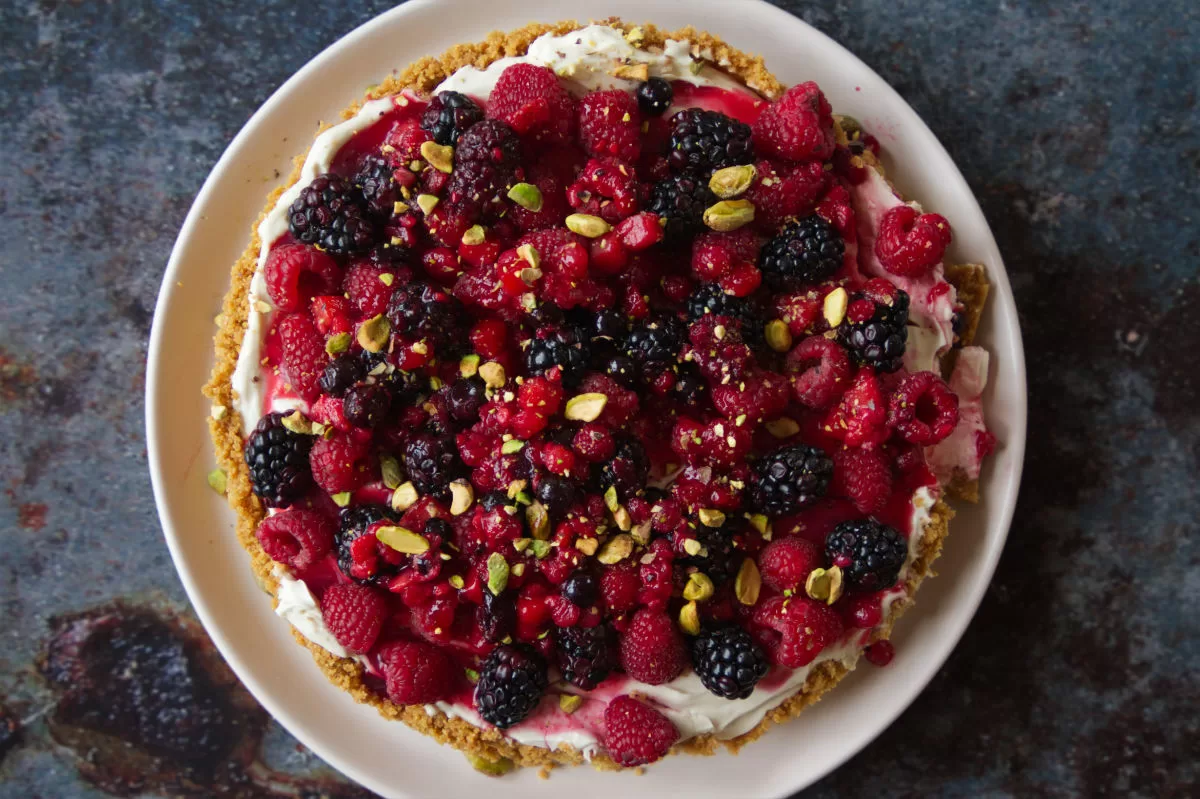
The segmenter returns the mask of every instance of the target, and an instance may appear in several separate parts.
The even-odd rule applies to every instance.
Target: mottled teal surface
[[[1010,270],[1028,348],[1031,411],[1028,464],[1012,536],[994,583],[961,646],[913,707],[871,746],[803,796],[1197,796],[1200,557],[1200,285],[1200,189],[1200,141],[1195,95],[1200,82],[1200,17],[1194,2],[895,2],[781,3],[855,52],[901,92],[947,146],[983,204]],[[227,143],[273,88],[338,36],[392,5],[387,2],[23,2],[0,5],[0,437],[0,699],[25,727],[0,763],[0,796],[17,798],[191,793],[198,796],[359,795],[270,723],[261,750],[181,779],[171,756],[116,777],[96,767],[100,743],[52,736],[47,721],[69,710],[32,665],[51,637],[51,617],[94,609],[117,597],[164,612],[188,608],[162,540],[149,492],[142,426],[143,361],[155,294],[175,235],[197,189]],[[253,732],[267,721],[251,711],[243,720]],[[266,773],[298,778],[270,789]]]

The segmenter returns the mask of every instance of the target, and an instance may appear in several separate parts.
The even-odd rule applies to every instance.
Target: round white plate
[[[1015,503],[1025,442],[1026,392],[1021,338],[1012,295],[995,241],[969,188],[944,149],[907,104],[875,73],[832,40],[787,13],[755,0],[733,4],[726,0],[592,0],[548,5],[538,0],[484,3],[470,0],[415,1],[383,14],[335,43],[282,86],[247,123],[210,174],[183,225],[164,277],[151,336],[146,396],[148,449],[155,497],[170,552],[197,613],[226,660],[251,692],[290,732],[345,775],[387,797],[462,797],[483,791],[494,799],[543,796],[610,797],[692,796],[783,797],[812,783],[850,757],[883,730],[927,684],[960,638],[984,593],[1004,543]],[[496,781],[473,772],[459,753],[360,706],[326,680],[254,583],[246,554],[235,539],[233,514],[205,483],[214,462],[205,419],[210,407],[199,391],[212,366],[211,339],[232,264],[242,252],[265,196],[312,137],[319,120],[333,120],[370,85],[419,56],[438,53],[456,43],[480,40],[491,30],[512,28],[547,17],[593,19],[615,15],[672,29],[689,25],[716,33],[744,51],[760,54],[785,83],[816,79],[837,111],[855,116],[881,139],[894,181],[910,196],[949,218],[956,234],[949,260],[985,263],[994,289],[979,336],[992,355],[991,381],[986,399],[989,424],[1003,444],[985,471],[982,502],[960,510],[937,571],[895,633],[897,657],[886,670],[864,665],[818,705],[734,756],[674,757],[652,767],[641,778],[583,768],[558,770],[547,783],[528,769]]]

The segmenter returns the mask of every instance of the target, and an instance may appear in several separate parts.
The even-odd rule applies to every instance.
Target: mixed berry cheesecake
[[[882,666],[892,657],[889,633],[938,555],[952,515],[946,497],[974,500],[981,463],[995,446],[981,408],[989,354],[971,343],[988,290],[981,266],[944,264],[951,225],[901,196],[883,175],[878,142],[853,119],[835,114],[816,83],[785,88],[756,60],[695,29],[670,33],[611,20],[600,25],[534,25],[414,63],[321,133],[284,187],[270,196],[218,320],[211,426],[221,468],[211,480],[227,494],[258,578],[328,677],[360,701],[462,750],[485,772],[588,761],[602,768],[642,766],[675,751],[734,750],[816,701],[863,658]]]

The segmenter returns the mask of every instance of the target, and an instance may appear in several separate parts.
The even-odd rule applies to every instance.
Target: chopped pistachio
[[[403,474],[398,461],[395,457],[389,454],[380,454],[379,459],[383,481],[385,486],[393,491],[399,487],[403,479]]]
[[[766,422],[765,426],[770,434],[776,438],[782,439],[791,437],[799,432],[800,428],[798,423],[792,419],[787,417],[781,417],[778,419]]]
[[[624,64],[616,66],[611,73],[614,77],[626,80],[644,82],[649,79],[649,65],[643,61],[635,64]]]
[[[469,763],[475,770],[488,776],[499,777],[511,772],[515,767],[513,761],[507,758],[501,758],[498,760],[490,760],[478,755],[471,753],[466,753],[465,756]]]
[[[403,511],[412,506],[419,499],[419,495],[415,486],[410,480],[398,486],[394,491],[391,500],[391,505],[394,510]]]
[[[683,544],[686,553],[691,556],[695,556],[699,555],[704,546],[696,539],[686,539]]]
[[[506,441],[501,445],[501,453],[506,455],[518,452],[524,447],[525,442],[517,439]]]
[[[619,506],[619,501],[617,492],[615,486],[609,486],[606,490],[603,496],[606,508],[611,512],[615,512]]]
[[[752,514],[749,518],[749,520],[754,529],[761,534],[765,534],[767,532],[769,525],[769,518],[764,514]]]
[[[465,668],[464,673],[466,677],[469,681],[473,683],[477,683],[479,679],[480,675],[476,670],[469,668]]]
[[[742,199],[740,200],[722,200],[706,209],[703,215],[704,224],[714,230],[721,232],[729,232],[737,229],[753,221],[755,217],[755,207],[750,201]]]
[[[528,243],[522,245],[517,248],[517,255],[534,269],[540,268],[540,253],[533,245]]]
[[[607,395],[597,392],[591,392],[577,395],[568,400],[565,407],[564,415],[568,420],[590,422],[598,418],[603,411],[608,401]]]
[[[462,576],[458,575],[452,575],[448,580],[449,584],[456,589],[460,590],[464,588],[465,583]]]
[[[848,304],[848,294],[845,288],[839,286],[825,297],[823,305],[823,316],[831,328],[837,328],[844,320]]]
[[[609,232],[612,228],[610,224],[600,217],[587,214],[573,213],[566,217],[565,224],[571,231],[588,238],[597,238]]]
[[[377,277],[384,285],[389,287],[393,285],[396,276],[392,273],[382,273]]]
[[[701,602],[711,598],[714,592],[714,585],[711,579],[706,575],[701,572],[694,572],[689,577],[682,594],[685,600]]]
[[[633,539],[630,535],[622,533],[611,538],[600,548],[597,558],[601,564],[611,565],[622,561],[632,553],[634,545]]]
[[[766,341],[773,351],[780,352],[786,352],[791,349],[793,338],[787,323],[780,319],[775,319],[767,323],[765,330],[765,335]]]
[[[632,527],[632,520],[629,512],[624,506],[620,506],[613,514],[614,519],[619,529],[628,532]]]
[[[534,554],[536,558],[540,560],[544,558],[548,555],[551,548],[550,542],[545,540],[536,539],[531,542],[530,551]]]
[[[698,516],[702,524],[708,527],[719,527],[724,524],[726,518],[724,513],[716,509],[699,509]]]
[[[227,490],[227,476],[223,469],[217,468],[208,473],[207,478],[208,484],[212,490],[221,495],[225,495]]]
[[[332,501],[339,507],[347,507],[352,499],[352,495],[351,492],[339,492],[331,495]]]
[[[840,566],[834,565],[828,569],[818,568],[813,570],[806,579],[805,590],[806,594],[814,600],[823,601],[830,605],[834,604],[841,596],[843,592],[843,575]]]
[[[567,714],[571,714],[581,706],[583,700],[581,696],[574,694],[561,694],[559,697],[559,706],[562,711]]]
[[[441,199],[435,195],[427,194],[418,194],[416,200],[418,206],[425,215],[429,215],[438,204]]]
[[[498,389],[504,387],[507,377],[504,367],[500,364],[494,361],[490,361],[479,366],[478,373],[480,377],[484,380],[486,386],[493,389]]]
[[[281,418],[281,422],[285,428],[294,433],[302,435],[313,435],[312,423],[300,410],[294,410]]]
[[[652,528],[652,521],[648,520],[634,526],[631,532],[634,539],[640,544],[644,545],[649,542]]]
[[[528,487],[528,480],[523,478],[514,480],[507,485],[506,494],[507,498],[514,499]]]
[[[681,629],[686,633],[694,636],[699,634],[701,629],[698,608],[695,601],[688,601],[681,609],[679,615],[679,624]]]
[[[476,224],[467,229],[463,234],[461,240],[462,245],[473,246],[483,244],[486,239],[486,231],[483,226]]]
[[[509,565],[502,554],[495,552],[487,558],[487,570],[488,574],[487,587],[494,596],[498,596],[506,589],[510,573]]]
[[[376,532],[376,538],[382,543],[392,549],[405,554],[422,554],[430,549],[429,541],[422,536],[406,528],[399,526],[381,526]]]
[[[212,419],[219,421],[227,415],[228,411],[227,405],[219,404],[214,404],[211,408],[210,414]]]
[[[525,538],[520,538],[513,541],[513,547],[518,552],[523,552],[530,547],[533,539]]]
[[[357,335],[357,341],[367,352],[376,353],[381,352],[388,343],[390,332],[390,325],[385,315],[379,314],[363,322],[359,327]]]
[[[454,480],[449,486],[452,498],[450,510],[452,515],[457,516],[461,515],[467,511],[472,505],[474,501],[474,491],[470,482],[465,480]]]
[[[595,554],[598,548],[599,544],[598,540],[594,538],[579,538],[573,543],[576,549],[586,555],[591,556]]]
[[[480,362],[480,356],[477,354],[471,354],[463,357],[460,361],[459,369],[460,373],[463,377],[471,377],[477,374]]]
[[[420,152],[423,158],[437,170],[446,174],[451,174],[453,167],[454,148],[447,145],[441,145],[433,141],[425,141],[420,148]]]
[[[551,532],[549,514],[545,506],[540,501],[534,501],[525,509],[526,520],[530,528],[531,533],[535,539],[544,540],[549,538]]]
[[[325,350],[328,355],[335,355],[344,352],[349,348],[352,338],[350,332],[343,332],[334,335],[328,338],[325,345]]]
[[[523,562],[519,562],[511,566],[511,572],[513,576],[519,577],[523,575],[525,571],[527,565]]]
[[[508,198],[521,207],[534,213],[541,212],[543,205],[543,196],[540,190],[536,185],[522,182],[512,186],[507,193]]]
[[[755,166],[750,164],[746,165],[732,166],[717,170],[712,175],[709,182],[709,187],[719,199],[732,199],[744,194],[751,186],[757,174]]]
[[[735,594],[740,603],[747,606],[752,606],[757,603],[761,587],[761,575],[755,561],[751,558],[745,557],[735,579]]]

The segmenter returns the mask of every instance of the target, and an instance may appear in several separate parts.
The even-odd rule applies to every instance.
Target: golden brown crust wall
[[[216,364],[204,393],[223,414],[209,422],[219,464],[227,473],[227,498],[238,516],[237,536],[248,553],[257,582],[272,596],[277,588],[272,562],[253,535],[265,511],[252,492],[242,454],[242,420],[234,408],[231,380],[245,332],[248,290],[262,244],[257,228],[286,189],[298,180],[305,155],[298,156],[285,186],[273,191],[252,229],[249,245],[233,267],[230,290],[226,296],[214,341]],[[398,720],[440,741],[488,760],[508,759],[521,766],[539,767],[582,763],[582,754],[572,748],[554,751],[518,744],[493,730],[483,730],[440,713],[430,716],[422,706],[397,706],[372,692],[363,681],[363,669],[357,662],[332,655],[293,631],[294,636],[312,652],[314,659],[329,679],[360,702],[372,705],[386,718]],[[480,43],[456,45],[437,57],[423,57],[372,89],[365,99],[374,99],[409,89],[427,93],[461,66],[484,67],[501,57],[523,54],[533,40],[547,32],[561,34],[580,27],[576,22],[565,21],[552,24],[531,24],[511,32],[494,32]],[[667,33],[652,25],[635,26],[613,19],[604,21],[623,30],[643,47],[660,46],[667,39],[687,39],[725,70],[769,98],[777,97],[784,89],[758,57],[747,55],[708,33],[689,28]],[[849,669],[832,661],[816,667],[800,691],[771,712],[756,728],[732,741],[718,742],[710,734],[679,744],[677,751],[711,755],[721,742],[734,751],[762,735],[772,725],[794,717],[836,685]],[[909,597],[895,605],[876,637],[886,638],[899,615],[905,610],[940,551],[953,510],[939,501],[925,533],[919,556],[907,579]],[[593,764],[602,769],[618,768],[606,755],[598,755]],[[362,102],[347,108],[342,117],[354,116]]]

